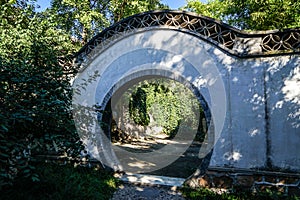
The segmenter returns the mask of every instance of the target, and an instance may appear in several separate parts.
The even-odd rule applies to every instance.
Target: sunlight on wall
[[[290,77],[289,77],[284,81],[284,85],[285,85],[282,89],[282,91],[285,95],[285,101],[290,101],[293,103],[300,104],[300,67],[296,67],[291,73]]]

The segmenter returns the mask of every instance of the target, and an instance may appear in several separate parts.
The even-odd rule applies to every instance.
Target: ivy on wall
[[[181,122],[185,120],[190,120],[193,125],[197,125],[199,119],[196,119],[196,111],[200,111],[203,112],[199,103],[192,92],[190,90],[180,83],[169,79],[164,79],[155,79],[142,81],[131,89],[132,95],[131,93],[129,104],[129,110],[130,116],[136,124],[140,125],[145,126],[149,125],[150,121],[150,114],[152,117],[154,122],[151,122],[158,126],[163,127],[163,132],[171,137],[175,135],[178,128]]]

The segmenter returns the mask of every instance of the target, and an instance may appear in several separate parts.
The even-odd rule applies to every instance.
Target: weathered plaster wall
[[[299,99],[300,95],[300,55],[244,59],[231,57],[211,46],[208,50],[214,58],[220,70],[224,70],[223,77],[226,84],[226,89],[228,96],[228,111],[226,126],[222,135],[223,139],[219,140],[215,146],[221,146],[221,148],[215,148],[210,165],[213,167],[217,166],[222,167],[227,166],[241,168],[250,168],[286,170],[300,170],[299,154],[300,150],[299,144],[300,140],[300,103]]]
[[[300,55],[294,56],[285,56],[273,58],[263,58],[261,63],[265,65],[266,81],[265,80],[267,99],[266,105],[268,124],[267,137],[269,141],[269,154],[270,164],[275,167],[291,170],[300,170],[300,149],[299,145],[300,137]]]
[[[117,89],[130,80],[147,75],[159,75],[178,80],[184,80],[196,86],[208,105],[214,124],[214,131],[209,133],[216,138],[203,152],[208,152],[210,145],[214,148],[209,167],[257,168],[262,169],[278,168],[288,170],[295,170],[300,171],[300,101],[299,97],[300,79],[300,55],[242,59],[232,56],[212,45],[194,36],[174,30],[154,28],[145,31],[135,32],[117,40],[107,48],[96,53],[94,51],[94,57],[76,79],[75,84],[80,84],[84,82],[82,78],[86,79],[96,71],[100,74],[93,83],[88,85],[85,91],[75,98],[77,103],[91,106],[95,104],[102,104],[107,101],[108,93]],[[106,157],[112,156],[108,153]],[[87,140],[86,144],[91,145]]]

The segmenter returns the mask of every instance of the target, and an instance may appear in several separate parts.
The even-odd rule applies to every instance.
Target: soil
[[[164,176],[182,178],[187,178],[193,174],[200,165],[202,161],[198,156],[201,146],[201,142],[197,141],[193,141],[193,142],[190,146],[178,159],[168,166],[164,168],[146,174]],[[131,152],[140,153],[152,151],[159,149],[173,141],[166,137],[166,135],[160,134],[155,137],[144,139],[146,138],[136,139],[127,144],[115,143],[114,144],[126,150]]]

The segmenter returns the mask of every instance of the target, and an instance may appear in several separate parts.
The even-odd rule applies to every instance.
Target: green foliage
[[[136,124],[140,125],[145,126],[149,125],[150,121],[150,117],[147,112],[147,94],[145,90],[143,88],[139,87],[132,95],[129,104],[129,110],[130,116],[134,121]]]
[[[293,28],[300,27],[300,2],[292,0],[225,0],[211,0],[207,3],[203,3],[197,0],[189,0],[185,9],[192,11],[211,17],[221,20],[231,25],[241,29],[252,30],[261,30],[278,29]]]
[[[229,5],[227,4],[230,2],[224,1],[220,2],[219,0],[211,0],[207,2],[209,3],[204,3],[200,1],[196,0],[188,0],[187,3],[187,5],[183,8],[188,10],[205,16],[217,19],[222,20],[225,18],[225,14],[226,10]]]
[[[102,30],[108,26],[124,18],[138,13],[156,9],[166,8],[167,7],[160,3],[160,0],[97,0],[99,1],[91,0],[52,0],[51,8],[46,11],[47,15],[54,17],[58,27],[62,29],[67,31],[73,38],[73,42],[82,44],[86,44],[89,39],[90,39]]]
[[[300,199],[296,196],[292,195],[293,196],[288,196],[282,193],[276,191],[268,190],[255,193],[249,191],[245,192],[228,192],[218,193],[206,188],[202,188],[192,189],[188,187],[184,187],[182,190],[184,196],[189,199],[192,200],[196,200],[200,199],[207,200],[216,200],[214,199],[223,200],[296,200]]]
[[[161,3],[160,4],[160,0],[112,0],[111,2],[111,6],[113,17],[114,22],[117,22],[124,18],[135,14],[152,10],[163,9],[169,8],[167,6]]]
[[[46,11],[45,14],[54,18],[56,23],[57,27],[68,32],[72,37],[74,43],[84,44],[96,34],[102,30],[110,24],[109,13],[109,1],[105,0],[100,1],[88,0],[51,0],[51,8]]]
[[[180,123],[186,120],[191,120],[194,126],[198,126],[195,111],[200,109],[200,105],[199,103],[191,91],[178,82],[166,79],[154,79],[141,82],[134,88],[130,99],[129,108],[130,117],[134,120],[135,123],[145,126],[149,125],[150,121],[150,114],[153,118],[154,122],[156,126],[160,126],[164,128],[163,132],[172,137],[174,133],[175,134]]]
[[[116,190],[118,182],[110,173],[96,168],[90,168],[68,165],[42,164],[37,167],[38,175],[42,178],[42,182],[34,182],[27,179],[18,179],[14,186],[7,186],[0,192],[0,199],[12,199],[53,200],[74,199],[72,200],[92,199],[97,200],[110,199],[114,191]]]
[[[21,7],[13,1],[8,3],[3,4],[0,13],[0,70],[1,74],[0,79],[0,102],[1,106],[0,115],[0,138],[1,152],[0,156],[1,162],[0,168],[1,172],[0,181],[0,187],[11,182],[14,179],[20,176],[38,180],[35,169],[32,164],[32,155],[53,151],[59,153],[74,154],[79,151],[77,143],[78,137],[76,134],[69,109],[71,104],[71,95],[70,80],[77,70],[73,68],[69,58],[75,48],[69,41],[69,35],[63,31],[57,29],[51,20],[40,14],[35,13],[32,6],[27,6]]]

